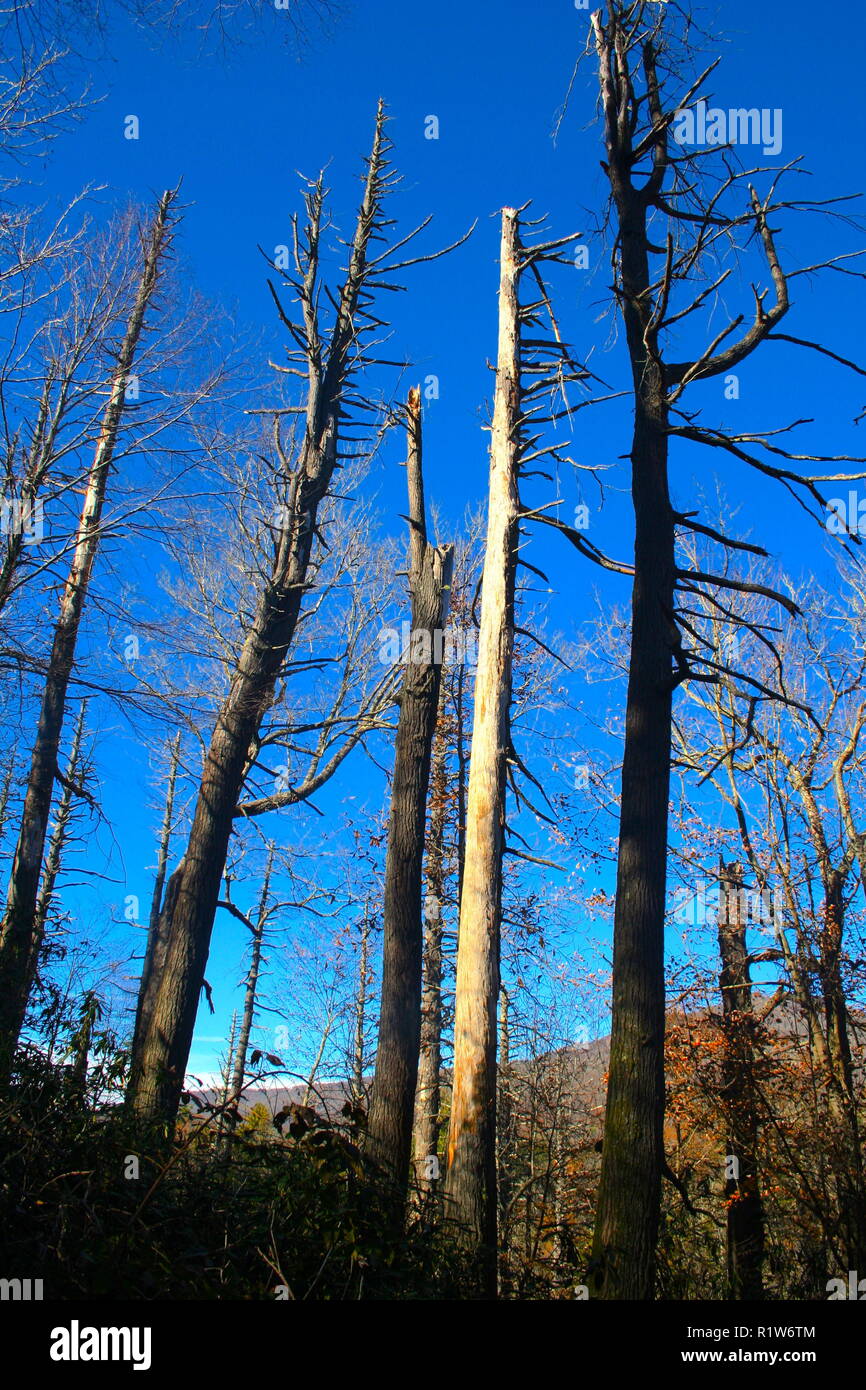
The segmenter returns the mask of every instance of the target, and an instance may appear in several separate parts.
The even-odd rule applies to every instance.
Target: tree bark
[[[635,541],[632,622],[622,780],[615,912],[610,1060],[601,1169],[589,1280],[596,1296],[615,1299],[652,1298],[663,1159],[664,1074],[664,930],[673,676],[675,552],[674,518],[669,496],[666,385],[652,313],[645,198],[631,185],[629,139],[616,115],[624,79],[611,46],[597,25],[610,178],[619,227],[622,309],[632,370],[635,414],[631,454]]]
[[[520,508],[518,488],[520,407],[519,219],[516,210],[505,208],[502,215],[497,372],[490,458],[489,512],[483,579],[459,928],[455,1013],[454,1066],[444,1213],[455,1222],[461,1239],[477,1256],[480,1287],[488,1297],[496,1295],[496,1018],[500,981],[500,934],[506,774],[512,677],[516,546]]]
[[[411,624],[406,670],[401,689],[384,885],[383,960],[378,1046],[367,1137],[371,1156],[386,1170],[397,1192],[404,1195],[408,1180],[421,1029],[422,953],[422,869],[431,754],[439,702],[444,625],[447,615],[454,548],[432,546],[427,539],[422,466],[420,390],[411,391],[407,411],[408,429],[407,478],[409,491]]]
[[[100,541],[100,522],[124,406],[127,383],[147,314],[158,280],[161,263],[170,240],[170,211],[176,195],[170,191],[162,196],[145,244],[143,268],[111,380],[110,389],[90,470],[74,549],[50,653],[22,815],[0,935],[0,1082],[7,1077],[26,1010],[36,922],[39,882],[67,698],[83,611]]]
[[[445,863],[444,847],[448,804],[447,739],[445,724],[445,700],[448,683],[443,679],[440,686],[439,709],[431,762],[431,804],[427,854],[423,957],[420,1049],[414,1113],[413,1145],[416,1184],[425,1209],[438,1190],[438,1151],[440,1130],[442,1039],[443,916]],[[430,1160],[436,1160],[431,1169]]]

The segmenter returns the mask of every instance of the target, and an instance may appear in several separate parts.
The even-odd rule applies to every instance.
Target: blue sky
[[[588,235],[606,196],[591,63],[580,70],[555,143],[552,132],[588,27],[588,13],[567,0],[547,0],[529,7],[512,0],[445,1],[408,7],[394,0],[353,4],[299,56],[281,40],[281,14],[267,15],[260,35],[222,55],[201,55],[188,35],[157,47],[127,20],[114,24],[103,59],[93,65],[93,89],[104,97],[60,147],[43,177],[46,195],[59,198],[86,183],[105,184],[104,204],[143,200],[182,177],[186,212],[177,248],[181,269],[200,291],[280,348],[259,245],[269,252],[288,239],[288,216],[299,207],[298,177],[326,165],[336,219],[344,232],[352,225],[361,157],[369,146],[376,101],[387,100],[395,163],[405,178],[393,208],[403,230],[434,213],[424,249],[451,242],[478,220],[472,240],[443,261],[410,272],[409,292],[393,304],[393,355],[413,363],[405,382],[437,376],[440,396],[425,409],[427,492],[454,521],[487,490],[486,436],[480,429],[496,345],[498,209],[532,199],[534,215],[549,214],[551,235],[587,232],[590,271],[561,270],[553,283],[565,334],[599,374],[621,389],[625,383],[621,346],[609,346],[610,317],[598,322],[610,277],[601,244]],[[735,1],[701,9],[705,25],[715,36],[708,57],[724,55],[709,87],[719,106],[782,108],[784,120],[782,162],[800,153],[815,175],[808,190],[817,197],[855,189],[863,182],[860,82],[863,22],[858,9],[846,14],[846,42],[805,0],[761,6]],[[829,452],[863,453],[863,430],[850,426],[864,395],[855,380],[792,347],[767,346],[742,372],[740,401],[725,402],[720,381],[701,386],[692,397],[711,421],[757,429],[820,412],[820,423],[803,440]],[[156,813],[146,760],[129,740],[112,734],[104,744],[103,789],[128,882],[99,892],[114,902],[126,891],[148,894]],[[825,568],[827,538],[778,490],[725,467],[724,488],[741,511],[738,522],[794,569]],[[626,603],[627,582],[603,576],[555,538],[539,537],[532,557],[553,579],[549,624],[570,636],[591,613],[591,590]],[[856,357],[862,341],[850,305],[850,282],[832,277],[824,288],[798,279],[790,331],[808,339],[823,335],[842,356]],[[232,1006],[242,938],[234,927],[219,925],[208,975],[216,987],[217,1016],[200,1020],[193,1068],[212,1070]],[[582,413],[575,438],[584,462],[611,465],[629,448],[628,410],[616,406]],[[612,473],[604,514],[593,513],[591,538],[627,560],[632,546],[625,466]],[[852,244],[834,225],[791,220],[779,241],[790,264],[820,260]],[[712,491],[718,456],[680,450],[673,469],[674,502],[689,503],[696,484]],[[386,463],[375,481],[385,515],[404,511],[402,473]],[[561,479],[565,520],[580,496],[574,476]],[[731,302],[748,314],[751,300],[747,280],[731,292]],[[124,139],[125,117],[139,117],[140,139]],[[425,139],[429,116],[438,117],[439,139]],[[594,506],[596,495],[590,484],[582,496]]]

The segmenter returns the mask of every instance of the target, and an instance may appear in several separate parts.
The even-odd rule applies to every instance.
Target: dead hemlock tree
[[[447,817],[449,806],[447,703],[448,699],[448,673],[443,671],[440,682],[439,703],[431,755],[428,832],[425,860],[425,886],[423,912],[422,977],[418,1061],[413,1121],[412,1150],[414,1161],[414,1198],[417,1209],[425,1216],[433,1209],[439,1176],[438,1152],[440,1128],[443,1015],[443,953]]]
[[[776,199],[779,169],[736,169],[728,148],[689,151],[671,149],[671,128],[678,112],[695,102],[714,63],[694,82],[680,85],[676,69],[684,65],[675,40],[679,13],[648,4],[611,2],[592,17],[591,35],[597,55],[608,175],[616,232],[613,262],[615,293],[625,325],[633,379],[632,496],[636,527],[631,639],[615,914],[610,1072],[596,1225],[589,1279],[595,1295],[607,1298],[652,1298],[664,1154],[664,978],[663,961],[672,695],[684,679],[715,681],[727,665],[696,638],[687,596],[701,593],[725,612],[718,590],[755,592],[750,582],[680,567],[677,556],[677,528],[708,535],[731,549],[762,554],[760,547],[723,536],[671,505],[668,475],[669,443],[675,437],[718,450],[786,487],[807,511],[824,502],[818,486],[827,476],[806,476],[788,463],[835,461],[823,455],[794,454],[777,442],[779,431],[735,434],[705,427],[680,404],[688,384],[730,373],[766,340],[785,340],[834,356],[819,344],[806,343],[777,331],[790,306],[789,285],[794,276],[832,266],[845,255],[820,265],[786,272],[779,261],[771,220],[780,210],[816,207]],[[738,234],[761,247],[775,298],[755,289],[754,322],[732,342],[744,319],[739,315],[688,361],[665,361],[665,335],[706,304],[731,274],[730,267],[709,280],[707,262],[718,252],[739,247]],[[723,165],[717,185],[710,185],[702,164],[715,158]],[[769,190],[761,198],[750,181],[769,172]],[[749,195],[728,210],[746,180]],[[790,598],[775,592],[775,601],[793,612]]]
[[[342,288],[332,302],[334,319],[327,331],[321,319],[319,257],[326,194],[321,176],[305,195],[307,222],[302,234],[295,224],[294,270],[281,273],[299,302],[300,321],[289,318],[272,283],[272,296],[292,343],[286,371],[307,381],[306,404],[274,409],[274,446],[282,468],[281,520],[275,537],[273,563],[257,594],[255,611],[208,747],[197,803],[185,852],[168,885],[160,928],[166,942],[163,970],[152,982],[154,1001],[140,1055],[134,1058],[126,1104],[141,1121],[171,1129],[184,1079],[232,826],[243,788],[250,753],[293,641],[306,590],[319,510],[343,458],[355,456],[344,434],[353,419],[377,409],[355,389],[359,374],[377,362],[370,339],[386,326],[370,309],[378,290],[392,287],[392,276],[403,268],[445,253],[399,259],[399,253],[431,219],[376,255],[372,252],[394,222],[385,216],[383,204],[396,182],[389,163],[384,111],[380,103],[362,199]],[[280,426],[287,413],[304,418],[293,466]]]
[[[383,954],[378,1043],[368,1130],[369,1153],[387,1172],[396,1194],[395,1205],[401,1216],[408,1180],[421,1031],[422,960],[423,949],[422,878],[428,786],[441,683],[444,630],[447,618],[454,554],[452,545],[435,546],[428,541],[423,479],[420,389],[412,388],[406,409],[407,433],[407,480],[409,501],[411,622],[405,674],[400,690],[383,903]]]
[[[128,380],[172,237],[174,191],[164,193],[143,244],[143,264],[123,337],[111,376],[109,395],[90,467],[72,556],[47,665],[39,719],[0,937],[0,1079],[6,1079],[26,1011],[36,928],[39,885],[52,793],[57,774],[57,760],[81,621],[100,543],[100,524],[126,397]]]
[[[448,1165],[444,1187],[445,1217],[454,1222],[459,1237],[476,1256],[480,1288],[491,1297],[496,1291],[497,1206],[496,1189],[496,1036],[500,978],[502,860],[505,844],[507,774],[521,764],[513,748],[510,729],[515,585],[521,519],[544,515],[521,505],[518,482],[530,463],[543,457],[562,459],[556,447],[541,444],[545,424],[571,413],[566,400],[558,412],[554,401],[570,382],[585,382],[590,374],[575,362],[560,337],[540,267],[545,262],[563,261],[560,253],[577,235],[533,246],[521,244],[519,210],[505,208],[502,215],[498,348],[490,459],[488,526],[483,573],[458,944],[452,1103],[448,1139]],[[551,338],[528,338],[524,328],[539,325],[545,310],[551,322]],[[541,297],[523,305],[520,299],[521,277],[528,273]],[[588,546],[576,532],[575,543]]]

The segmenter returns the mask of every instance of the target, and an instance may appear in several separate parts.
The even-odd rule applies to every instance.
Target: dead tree
[[[377,1053],[368,1129],[370,1154],[386,1170],[395,1188],[401,1209],[408,1179],[421,1028],[422,950],[422,868],[429,774],[439,699],[443,645],[453,562],[453,546],[433,546],[428,540],[423,488],[420,389],[411,390],[407,408],[407,478],[409,498],[411,623],[405,674],[400,692],[384,890],[382,979]]]
[[[443,924],[446,818],[448,809],[447,736],[445,727],[447,684],[444,678],[440,686],[439,710],[431,758],[430,805],[426,866],[420,1042],[412,1144],[415,1162],[415,1184],[425,1200],[438,1190],[439,1171],[438,1152],[440,1127],[443,1007],[442,994],[443,966]]]
[[[521,242],[519,210],[507,208],[502,212],[498,345],[490,456],[488,523],[481,592],[481,609],[462,874],[455,1011],[454,1068],[445,1188],[446,1216],[455,1222],[461,1238],[477,1256],[480,1287],[491,1297],[496,1293],[496,1031],[500,976],[499,965],[502,877],[508,772],[521,765],[513,747],[510,730],[515,589],[521,519],[542,515],[521,505],[518,480],[531,461],[558,455],[556,449],[539,445],[545,423],[569,413],[568,402],[558,414],[550,401],[572,381],[585,381],[588,373],[575,362],[560,337],[540,268],[543,261],[557,261],[574,236],[529,246]],[[527,273],[534,279],[540,297],[525,305],[520,298],[521,277]],[[539,324],[545,311],[551,320],[551,338],[532,338],[524,331]]]
[[[468,772],[466,691],[469,687],[476,633],[475,608],[483,558],[485,519],[481,510],[467,515],[466,530],[456,550],[451,584],[447,635],[444,647],[439,709],[432,753],[425,872],[424,933],[421,1036],[413,1138],[415,1192],[419,1211],[430,1219],[440,1210],[441,1180],[439,1157],[442,1098],[442,1064],[446,1043],[445,1032],[449,1016],[448,997],[457,934],[447,926],[451,908],[459,911],[464,846],[466,785]]]
[[[816,478],[787,463],[827,458],[792,452],[767,433],[745,434],[706,428],[680,403],[689,384],[732,373],[765,341],[801,342],[777,331],[790,308],[789,281],[797,272],[782,269],[771,220],[784,208],[807,207],[775,198],[780,170],[736,168],[727,148],[676,152],[670,133],[678,112],[693,104],[715,62],[696,81],[679,84],[685,46],[676,33],[681,16],[665,7],[613,0],[592,17],[614,229],[614,290],[625,328],[632,375],[634,410],[631,456],[631,489],[635,520],[634,577],[614,930],[611,1047],[604,1140],[590,1278],[597,1297],[643,1299],[652,1298],[664,1155],[664,934],[672,696],[683,680],[714,681],[730,667],[696,637],[688,595],[705,594],[724,611],[719,591],[756,592],[750,581],[679,566],[677,529],[707,535],[729,550],[764,554],[758,546],[720,534],[672,505],[667,467],[671,439],[682,439],[714,449],[784,484],[805,507],[823,501]],[[750,238],[761,251],[774,296],[756,288],[753,322],[743,330],[740,314],[686,362],[665,360],[669,329],[698,312],[731,275],[730,266],[712,280],[711,258]],[[715,156],[723,165],[717,181],[708,182],[704,165]],[[797,608],[787,595],[761,590],[791,612]],[[761,198],[751,180],[768,173],[769,191]]]
[[[353,452],[346,430],[359,411],[362,419],[374,407],[357,393],[357,377],[374,360],[367,346],[384,324],[370,309],[378,289],[392,287],[394,274],[423,257],[398,258],[415,231],[381,252],[377,246],[392,225],[382,206],[396,179],[389,165],[384,110],[380,104],[361,202],[341,290],[331,301],[334,307],[329,332],[322,321],[319,267],[320,239],[324,231],[325,190],[321,176],[306,194],[306,229],[294,228],[294,270],[282,272],[300,307],[300,322],[290,318],[274,285],[270,287],[280,318],[293,344],[285,370],[307,381],[305,405],[273,409],[275,450],[282,469],[281,521],[275,529],[272,567],[259,584],[255,610],[209,743],[189,837],[182,860],[169,882],[163,914],[167,945],[163,969],[153,981],[148,1031],[130,1080],[126,1104],[141,1122],[170,1130],[183,1084],[232,826],[262,718],[270,705],[297,628],[306,589],[319,509],[330,490],[335,471]],[[294,465],[281,426],[287,414],[299,415],[303,421]]]
[[[516,209],[505,208],[502,215],[500,262],[499,337],[491,446],[488,526],[483,577],[459,932],[455,1016],[454,1065],[445,1190],[446,1215],[457,1223],[483,1262],[481,1277],[487,1293],[496,1293],[496,1014],[499,991],[499,941],[511,674],[514,634],[514,596],[520,502],[518,490],[521,400],[520,384],[519,221]]]
[[[101,427],[89,473],[74,548],[49,655],[18,840],[14,856],[0,938],[0,1078],[7,1076],[27,1005],[29,966],[32,956],[41,866],[69,686],[83,612],[100,542],[100,523],[120,425],[126,402],[128,380],[171,239],[175,191],[165,192],[143,244],[143,266],[122,342],[117,353]]]

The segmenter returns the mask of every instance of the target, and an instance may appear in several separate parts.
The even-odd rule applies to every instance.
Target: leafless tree
[[[796,453],[777,437],[785,432],[729,433],[704,426],[682,403],[690,384],[730,374],[767,341],[801,342],[779,330],[790,309],[789,287],[793,276],[822,269],[816,266],[787,270],[782,265],[772,224],[782,211],[815,207],[778,198],[779,169],[738,167],[729,147],[691,150],[674,143],[672,129],[678,113],[695,103],[715,62],[694,80],[680,78],[691,58],[682,35],[690,26],[680,6],[614,0],[592,17],[591,34],[597,61],[614,234],[613,261],[615,295],[624,324],[633,380],[634,420],[631,457],[635,536],[631,636],[615,910],[611,1063],[591,1280],[598,1297],[650,1299],[663,1168],[664,1059],[664,923],[672,696],[683,680],[714,681],[723,665],[695,639],[689,604],[702,592],[724,608],[722,595],[755,591],[749,581],[684,567],[677,557],[677,531],[708,535],[735,552],[761,552],[758,546],[717,533],[671,502],[668,471],[671,440],[683,440],[716,450],[775,480],[814,514],[823,476],[804,473],[797,461],[833,462],[824,456]],[[686,361],[669,360],[670,331],[706,307],[733,271],[712,265],[724,251],[741,253],[750,241],[760,248],[772,290],[756,289],[752,323],[739,314]],[[785,593],[770,596],[789,612],[797,607]],[[759,196],[756,180],[767,183],[767,192]]]

